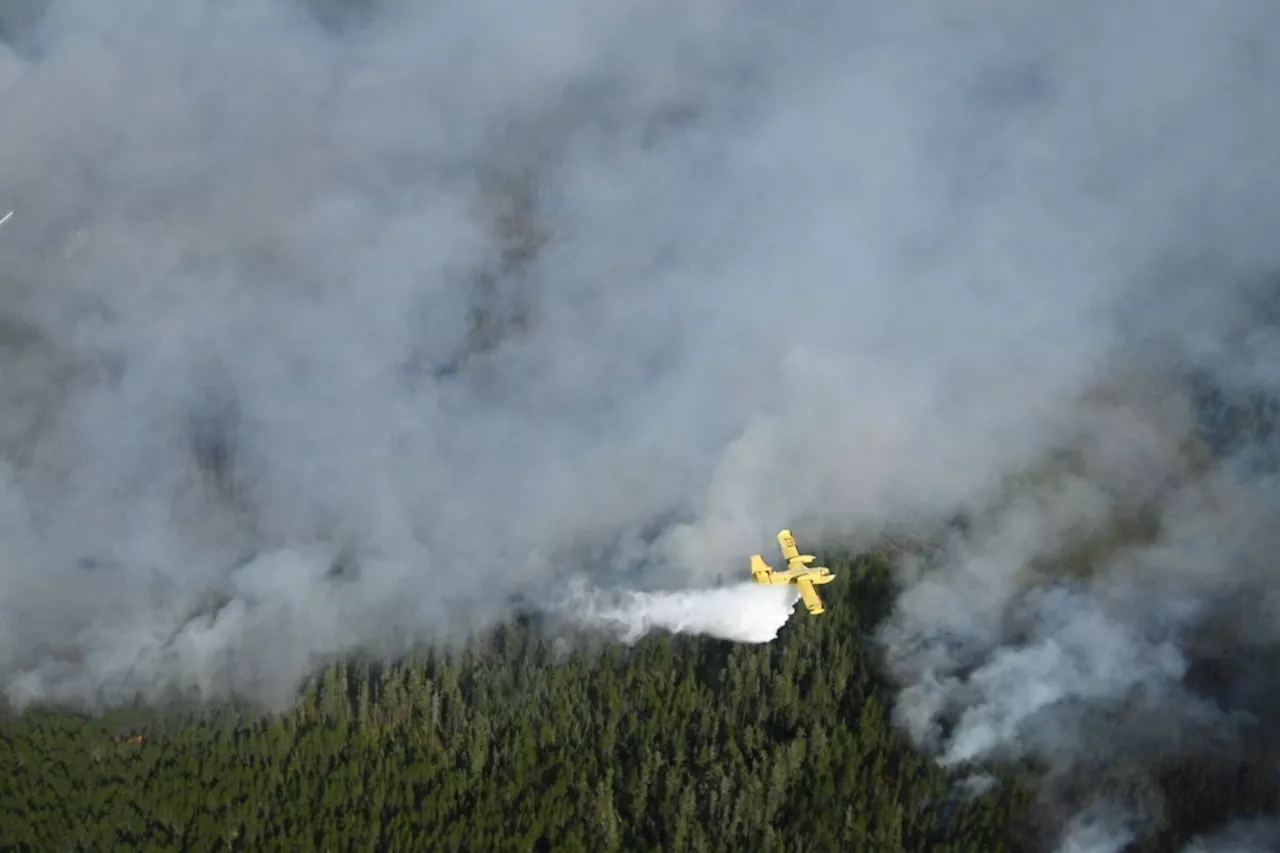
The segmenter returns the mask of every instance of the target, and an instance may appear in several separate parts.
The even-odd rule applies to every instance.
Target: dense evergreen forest
[[[828,560],[842,578],[826,589],[829,611],[819,619],[798,610],[775,643],[751,646],[693,637],[651,636],[630,649],[607,643],[575,643],[567,654],[537,621],[522,616],[462,647],[391,664],[362,660],[341,661],[316,675],[288,713],[267,714],[228,704],[214,708],[120,708],[94,716],[38,707],[0,718],[0,849],[15,851],[154,851],[274,850],[515,851],[1007,851],[1043,849],[1045,815],[1027,775],[974,796],[905,744],[888,723],[890,696],[866,636],[889,600],[888,560]],[[1197,770],[1172,781],[1168,825],[1137,850],[1179,849],[1188,832],[1205,829],[1249,799],[1263,809],[1276,793],[1247,774],[1203,775]],[[1196,818],[1198,796],[1209,811]]]
[[[799,609],[777,642],[754,647],[691,637],[650,636],[632,648],[588,642],[567,656],[528,618],[516,619],[463,648],[386,666],[367,661],[343,661],[315,677],[288,713],[268,715],[230,706],[200,711],[121,709],[90,717],[44,708],[6,717],[0,730],[0,762],[12,769],[0,783],[0,833],[13,850],[560,850],[915,850],[996,851],[1008,849],[1010,816],[1023,800],[1008,786],[970,803],[950,791],[946,777],[896,739],[887,722],[887,696],[876,679],[863,621],[878,602],[849,566],[835,565],[843,584],[828,586],[829,614],[811,619]]]

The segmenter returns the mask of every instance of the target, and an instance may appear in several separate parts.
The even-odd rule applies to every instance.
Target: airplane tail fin
[[[770,581],[771,569],[759,553],[751,556],[751,573],[756,583],[769,585]]]

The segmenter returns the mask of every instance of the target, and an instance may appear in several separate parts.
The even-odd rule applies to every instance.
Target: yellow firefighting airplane
[[[825,609],[814,585],[827,584],[836,578],[827,567],[808,565],[815,560],[814,555],[801,555],[789,529],[783,529],[777,537],[783,556],[787,561],[786,571],[776,572],[765,562],[760,554],[751,556],[751,571],[755,582],[764,585],[794,584],[798,587],[806,607],[812,615],[822,614]]]

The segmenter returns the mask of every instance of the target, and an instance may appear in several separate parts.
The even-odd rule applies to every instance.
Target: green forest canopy
[[[889,558],[882,555],[826,561],[842,578],[825,589],[829,613],[812,619],[799,610],[774,643],[752,646],[696,637],[652,636],[631,647],[585,643],[567,657],[555,654],[552,637],[528,617],[519,617],[463,646],[392,663],[358,659],[337,662],[311,679],[290,711],[271,715],[228,702],[215,707],[119,708],[95,716],[42,707],[0,716],[0,828],[0,849],[18,851],[136,850],[655,851],[1006,851],[1042,849],[1052,815],[1036,800],[1032,768],[998,770],[1006,781],[974,798],[906,743],[889,725],[890,687],[878,673],[869,633],[890,599]],[[1227,807],[1272,804],[1276,791],[1258,775],[1184,766],[1164,781],[1174,804],[1159,831],[1136,850],[1181,849],[1178,842],[1223,820]]]

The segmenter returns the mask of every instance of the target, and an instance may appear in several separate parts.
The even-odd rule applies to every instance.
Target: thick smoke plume
[[[1271,438],[1207,420],[1228,401],[1269,399],[1276,389],[1280,109],[1280,9],[1273,2],[927,6],[820,0],[796,7],[763,2],[408,2],[51,0],[6,4],[0,14],[0,210],[16,212],[0,234],[0,684],[9,700],[97,704],[182,690],[283,702],[315,663],[358,648],[386,653],[487,625],[577,571],[610,595],[641,594],[646,625],[736,633],[735,626],[691,624],[680,592],[735,577],[783,524],[815,548],[824,536],[866,545],[894,529],[940,532],[936,552],[901,566],[903,593],[880,635],[903,692],[896,711],[905,729],[950,765],[1033,756],[1070,789],[1073,772],[1124,747],[1140,762],[1264,738],[1280,605]],[[770,634],[775,611],[767,619],[738,637]]]

